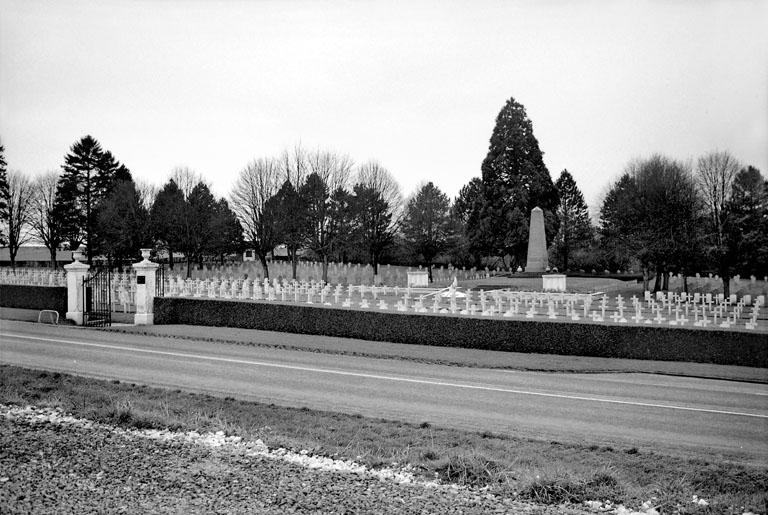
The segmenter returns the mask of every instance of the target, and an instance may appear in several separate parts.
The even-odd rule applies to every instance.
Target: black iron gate
[[[112,306],[111,275],[109,268],[98,268],[92,270],[88,277],[84,278],[83,285],[84,313],[83,323],[85,326],[100,327],[109,327],[111,324]]]
[[[155,280],[155,297],[164,297],[165,264],[160,264],[156,271]]]

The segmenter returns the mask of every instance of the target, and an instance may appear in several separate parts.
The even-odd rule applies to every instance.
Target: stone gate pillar
[[[83,284],[84,280],[88,274],[90,266],[81,262],[85,257],[81,246],[78,250],[73,251],[73,262],[63,267],[66,271],[67,289],[67,306],[66,319],[72,320],[77,325],[83,325],[85,298],[84,300]]]
[[[156,272],[159,265],[148,260],[152,249],[141,249],[143,261],[132,265],[136,272],[136,296],[135,300],[136,308],[136,312],[134,320],[135,325],[153,325],[154,316],[153,313],[153,301],[156,289]]]

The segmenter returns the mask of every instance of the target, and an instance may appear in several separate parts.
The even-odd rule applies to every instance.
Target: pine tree
[[[728,206],[732,218],[730,238],[733,246],[734,266],[738,273],[755,275],[759,276],[768,273],[768,230],[768,184],[757,168],[750,166],[740,170],[733,182],[731,197]]]
[[[336,236],[331,218],[329,189],[326,183],[317,172],[312,172],[300,189],[300,196],[304,199],[307,211],[307,240],[308,248],[315,253],[322,263],[322,280],[328,282],[328,255],[333,245],[333,241]]]
[[[468,228],[471,240],[484,242],[492,253],[501,257],[510,255],[515,263],[524,263],[527,251],[529,222],[532,209],[538,206],[544,211],[547,240],[551,241],[558,228],[556,213],[558,202],[557,190],[543,161],[542,154],[537,141],[533,134],[532,122],[528,118],[523,105],[510,98],[497,117],[496,122],[490,141],[489,151],[481,166],[484,197],[484,201],[477,220]]]
[[[480,267],[482,256],[492,254],[492,243],[484,238],[493,231],[485,230],[480,226],[482,222],[480,214],[485,202],[485,196],[483,182],[479,177],[474,177],[470,182],[463,186],[454,202],[452,210],[452,217],[457,227],[458,235],[457,246],[454,250],[454,263],[470,261],[474,267]]]
[[[118,182],[131,179],[128,169],[116,161],[110,152],[105,152],[97,140],[88,134],[70,148],[70,153],[66,156],[57,188],[57,204],[55,210],[56,216],[62,227],[62,233],[72,249],[77,248],[83,241],[87,243],[87,261],[91,262],[98,244],[96,230],[98,204],[107,196]]]
[[[150,242],[149,233],[147,229],[149,215],[141,201],[141,197],[133,181],[119,181],[114,184],[109,193],[99,204],[97,210],[97,230],[100,253],[104,254],[110,262],[120,263],[138,257],[140,249]]]
[[[328,213],[329,223],[329,231],[333,236],[330,243],[329,254],[333,256],[337,262],[347,262],[349,254],[354,244],[354,214],[353,210],[354,198],[352,194],[342,187],[338,187],[331,195],[329,199]]]
[[[571,174],[565,168],[556,182],[556,186],[560,201],[557,211],[560,228],[554,240],[554,253],[558,262],[562,264],[563,270],[569,270],[569,258],[574,251],[587,248],[591,241],[593,232],[590,222],[588,210],[582,193],[577,186]]]
[[[187,259],[187,277],[191,277],[191,267],[193,260],[197,261],[198,265],[202,266],[204,252],[209,249],[209,244],[213,237],[214,225],[212,221],[215,215],[216,201],[209,188],[205,183],[199,182],[190,192],[185,203],[185,214],[182,219],[182,234],[180,250],[184,252]]]
[[[437,255],[447,249],[452,239],[453,235],[450,213],[450,200],[430,181],[421,188],[407,203],[402,228],[404,238],[413,253],[422,257],[427,267],[429,280],[432,281],[432,262]]]
[[[174,266],[173,253],[182,247],[183,221],[186,214],[186,206],[183,192],[174,180],[170,179],[156,197],[150,210],[150,230],[154,239],[164,245],[167,249],[170,269],[172,270]]]
[[[353,238],[355,242],[367,255],[369,262],[373,268],[374,274],[378,274],[378,265],[384,252],[393,244],[397,226],[392,223],[393,213],[392,209],[379,190],[373,187],[359,183],[354,186],[351,206],[354,222]]]
[[[273,198],[269,201],[269,210],[274,213],[277,238],[281,243],[285,244],[292,264],[292,278],[296,280],[296,271],[298,256],[298,252],[305,244],[308,231],[307,211],[306,202],[290,181],[286,180]]]
[[[227,254],[237,254],[242,252],[244,247],[243,238],[243,229],[236,215],[230,207],[226,199],[221,198],[214,204],[213,215],[211,222],[213,228],[212,233],[212,238],[209,242],[208,249],[211,253],[218,256],[222,265]]]

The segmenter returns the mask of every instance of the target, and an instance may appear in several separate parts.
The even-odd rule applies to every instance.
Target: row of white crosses
[[[122,312],[129,312],[135,310],[136,282],[135,277],[135,273],[129,272],[113,272],[111,277],[112,293],[112,311],[118,311],[118,307]]]
[[[697,295],[674,294],[653,296],[647,293],[643,301],[634,296],[629,299],[617,296],[613,307],[609,306],[609,297],[604,295],[498,290],[487,292],[458,291],[454,286],[445,289],[352,285],[328,285],[320,281],[257,280],[224,278],[185,280],[177,276],[166,279],[165,292],[167,296],[195,297],[318,304],[348,308],[391,310],[402,312],[430,313],[535,318],[545,316],[550,319],[590,320],[594,322],[605,322],[683,326],[689,324],[699,327],[716,326],[726,328],[736,325],[747,306],[752,305],[745,328],[753,329],[757,328],[760,309],[765,303],[764,295],[754,299],[747,295],[739,299]]]
[[[62,286],[66,286],[66,272],[63,270],[53,270],[46,268],[24,268],[16,269],[0,268],[0,284],[9,284],[35,286],[48,286],[53,287]]]
[[[646,291],[644,300],[647,308],[657,315],[652,320],[642,317],[642,303],[638,302],[633,298],[633,304],[636,310],[635,322],[648,324],[653,321],[659,324],[667,323],[673,326],[691,324],[697,327],[703,327],[714,326],[724,328],[729,328],[738,324],[746,307],[751,306],[751,311],[744,327],[752,331],[757,328],[760,308],[765,305],[765,295],[755,296],[754,302],[751,295],[745,295],[740,299],[735,295],[731,295],[727,298],[722,294],[714,296],[710,293],[702,295],[698,293],[691,295],[684,293],[670,293],[657,292],[655,299],[650,292]]]
[[[340,283],[351,284],[372,283],[374,278],[373,269],[370,265],[334,263],[328,263],[328,278],[330,283]],[[235,265],[213,265],[194,272],[195,277],[202,279],[216,279],[222,277],[241,277],[245,275],[263,275],[263,270],[260,263],[253,261]],[[449,266],[433,267],[433,280],[437,283],[447,284],[455,277],[459,280],[482,279],[490,276],[490,272],[487,268],[483,270],[460,268]],[[378,269],[378,283],[393,285],[404,285],[407,281],[407,272],[415,269],[409,267],[380,265]],[[297,264],[297,278],[301,281],[319,280],[322,276],[322,263],[302,261]],[[292,275],[292,268],[289,262],[276,261],[269,264],[270,275],[274,277],[287,277]],[[182,265],[181,270],[186,270]]]

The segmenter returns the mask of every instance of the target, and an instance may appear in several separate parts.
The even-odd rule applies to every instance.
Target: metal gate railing
[[[84,314],[83,321],[84,326],[99,327],[111,327],[112,311],[111,274],[108,268],[93,270],[88,277],[84,278],[83,283]]]
[[[165,268],[164,264],[160,264],[155,273],[155,297],[164,297],[165,281]]]

